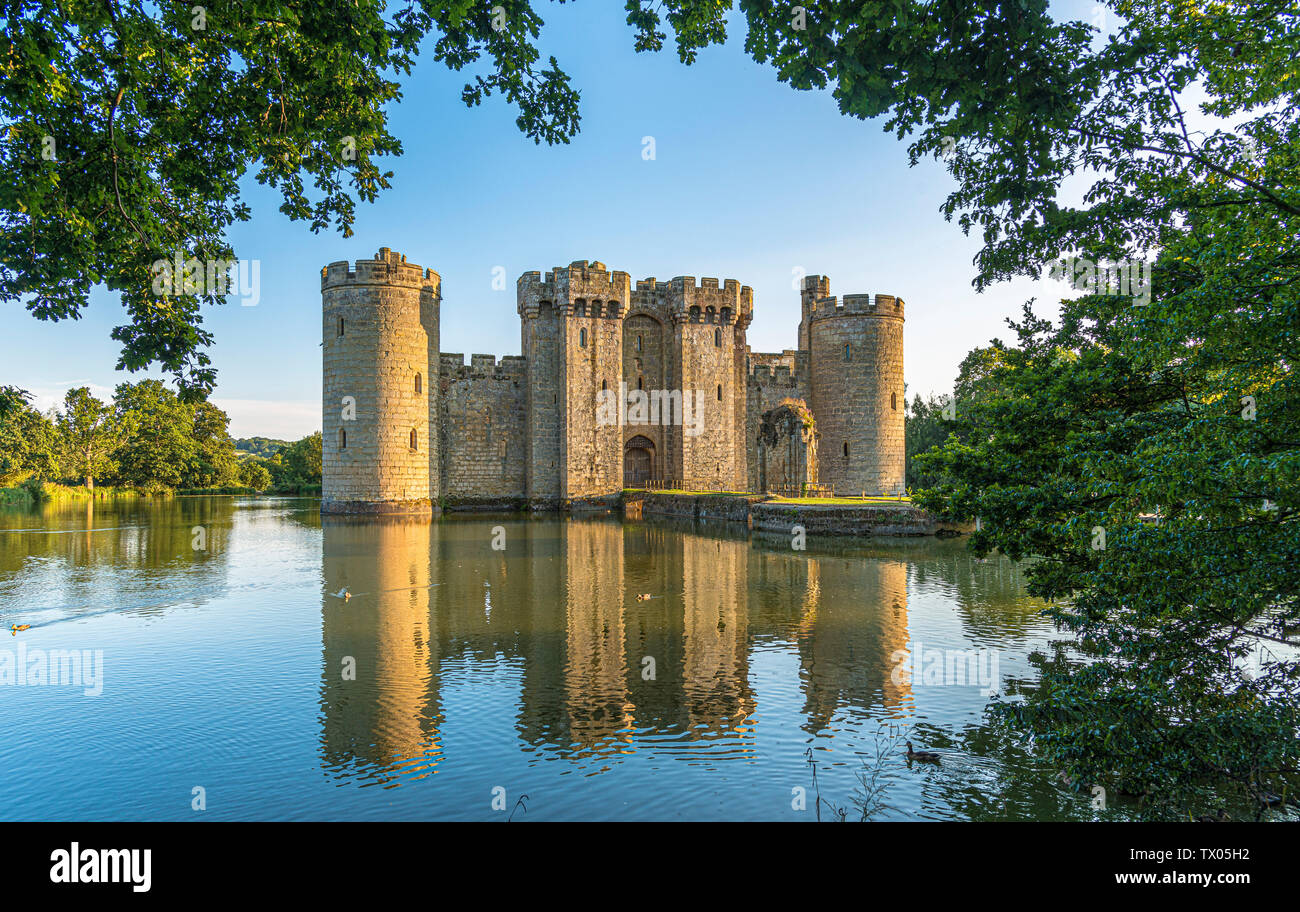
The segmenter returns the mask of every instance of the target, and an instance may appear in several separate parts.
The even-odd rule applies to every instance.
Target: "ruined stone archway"
[[[817,483],[817,435],[813,416],[802,399],[786,398],[775,408],[763,413],[760,420],[760,430],[757,442],[759,479],[759,490],[790,493],[802,491],[807,484]]]

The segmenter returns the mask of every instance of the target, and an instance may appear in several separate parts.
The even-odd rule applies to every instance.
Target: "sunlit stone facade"
[[[817,481],[843,492],[896,493],[904,487],[903,410],[903,302],[889,295],[830,297],[828,278],[810,275],[803,282],[797,351],[752,353],[745,338],[753,316],[753,291],[736,280],[680,276],[663,283],[652,278],[633,283],[628,274],[589,260],[521,276],[516,284],[522,355],[501,357],[440,352],[441,278],[385,247],[371,260],[333,263],[323,269],[323,512],[433,512],[441,508],[501,506],[564,507],[658,479],[689,489],[748,491],[786,489]],[[764,419],[794,399],[812,418],[798,441],[774,439],[762,447]]]

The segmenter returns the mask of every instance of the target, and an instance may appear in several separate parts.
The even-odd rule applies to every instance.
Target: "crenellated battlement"
[[[735,279],[720,280],[712,277],[701,278],[698,283],[694,276],[675,276],[667,284],[666,296],[661,292],[659,296],[665,307],[678,320],[696,322],[738,323],[742,328],[749,326],[753,315],[753,294],[751,286],[743,286]]]
[[[635,282],[635,291],[653,294],[658,293],[667,294],[670,288],[670,284],[666,282],[658,282],[654,276]]]
[[[600,261],[575,260],[566,267],[556,267],[546,272],[534,271],[522,273],[517,282],[520,315],[536,315],[541,302],[549,302],[567,316],[595,316],[598,304],[600,317],[622,317],[634,308],[654,311],[686,321],[693,318],[692,308],[698,308],[698,321],[705,322],[738,323],[745,328],[753,319],[753,289],[737,280],[711,277],[677,276],[666,282],[650,277],[632,282],[627,272],[610,270]]]
[[[556,267],[544,274],[538,271],[524,272],[517,281],[518,311],[521,315],[536,317],[542,303],[550,303],[563,315],[576,317],[595,316],[611,319],[621,318],[627,312],[631,296],[631,282],[629,274],[623,271],[611,271],[600,261],[575,260],[568,267]]]
[[[432,288],[436,293],[440,290],[441,280],[439,274],[432,269],[424,270],[419,265],[408,263],[404,255],[383,246],[372,260],[358,259],[354,268],[347,260],[332,262],[321,270],[321,290],[343,286],[385,285],[418,288]]]
[[[531,271],[522,273],[517,281],[517,313],[524,319],[534,319],[539,316],[542,304],[553,304],[555,300],[555,287],[553,273],[547,272],[543,278],[541,271]]]
[[[441,377],[445,380],[478,380],[485,379],[522,381],[527,375],[527,358],[518,355],[498,357],[491,354],[471,354],[469,364],[465,362],[463,353],[450,353],[442,352],[439,356]]]
[[[812,321],[855,315],[901,319],[904,319],[904,301],[891,295],[852,294],[843,296],[842,301],[835,296],[824,297],[815,301],[809,315]]]
[[[788,349],[780,353],[750,353],[750,368],[747,379],[750,384],[765,387],[775,386],[784,387],[797,387],[803,382],[804,378],[800,363],[801,353]]]
[[[813,274],[804,276],[801,285],[802,293],[810,294],[815,301],[830,296],[830,281],[828,276],[825,276]]]
[[[630,287],[630,277],[627,272],[618,270],[609,271],[604,264],[598,261],[575,261],[565,268],[557,267],[547,276],[557,284],[564,283],[575,293],[580,289],[585,292],[597,293],[620,294],[626,293]]]
[[[732,279],[719,280],[713,277],[703,277],[698,280],[693,276],[675,276],[666,284],[673,293],[698,297],[715,297],[721,292],[722,296],[735,299],[746,292],[752,298],[752,289],[748,286],[741,286],[738,280]]]

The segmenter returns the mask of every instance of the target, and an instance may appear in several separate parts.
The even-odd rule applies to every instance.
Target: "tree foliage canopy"
[[[476,67],[462,97],[471,106],[499,92],[519,110],[518,127],[537,142],[565,142],[578,129],[577,94],[553,59],[542,67],[534,44],[542,22],[527,3],[502,1],[509,14],[493,22],[492,5],[464,0],[387,4],[379,0],[213,0],[202,5],[172,0],[8,0],[0,3],[3,18],[0,161],[8,177],[0,186],[0,301],[21,300],[41,320],[76,319],[87,305],[90,288],[100,284],[121,295],[129,319],[112,333],[121,344],[120,368],[139,370],[155,364],[174,374],[187,398],[207,393],[215,382],[200,305],[220,303],[223,289],[204,286],[190,294],[160,294],[154,290],[154,262],[178,256],[208,264],[236,260],[226,229],[251,215],[238,186],[245,174],[280,192],[282,213],[319,231],[331,227],[350,235],[357,200],[372,201],[390,182],[380,160],[402,150],[387,128],[386,105],[400,97],[399,77],[409,76],[423,37],[437,31],[432,56],[454,70]]]

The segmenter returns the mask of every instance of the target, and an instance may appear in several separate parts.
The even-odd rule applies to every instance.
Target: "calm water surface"
[[[787,539],[750,537],[734,527],[574,518],[454,517],[439,522],[322,520],[312,499],[179,498],[0,512],[0,625],[31,624],[31,630],[0,638],[0,665],[36,650],[103,650],[103,693],[71,685],[0,685],[0,819],[407,819],[505,820],[598,819],[745,819],[814,821],[816,796],[852,810],[865,771],[875,769],[884,804],[875,819],[1087,819],[1093,812],[984,718],[990,699],[976,680],[935,681],[895,673],[898,650],[991,650],[1001,694],[1034,677],[1028,658],[1058,638],[1023,591],[1020,569],[1001,558],[973,561],[959,540],[815,541],[795,552]],[[943,765],[908,764],[892,743],[904,730],[915,744],[943,751]],[[190,807],[195,786],[206,790],[206,811]],[[506,812],[492,809],[496,788],[504,789]],[[792,808],[799,788],[807,790],[807,810]],[[505,550],[492,549],[497,526],[504,528]]]

